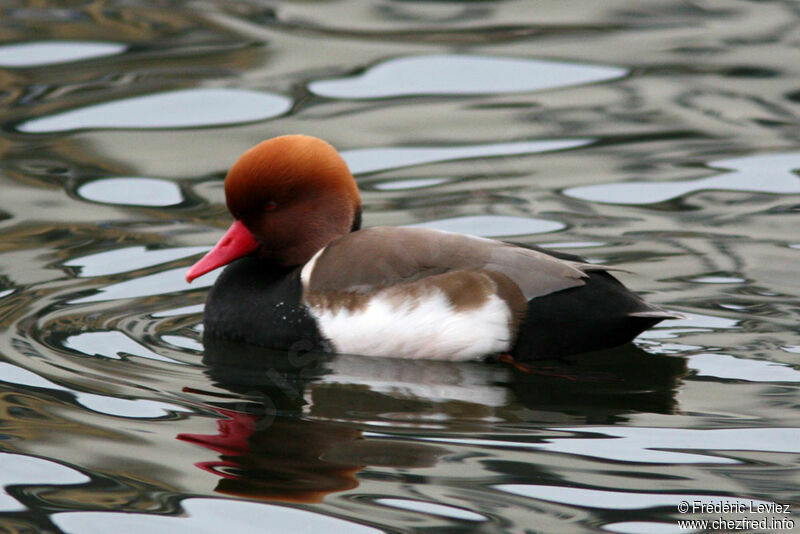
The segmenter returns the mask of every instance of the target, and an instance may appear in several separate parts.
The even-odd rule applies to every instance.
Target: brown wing
[[[604,269],[599,266],[557,259],[541,252],[482,238],[428,229],[388,227],[373,227],[348,234],[330,243],[304,271],[304,281],[311,292],[338,291],[369,292],[376,288],[402,283],[436,274],[460,270],[483,269],[503,273],[518,286],[527,300],[572,287],[584,285],[585,270]]]

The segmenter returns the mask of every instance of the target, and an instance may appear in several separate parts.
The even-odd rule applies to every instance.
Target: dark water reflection
[[[800,292],[798,214],[800,152],[797,64],[798,7],[794,2],[575,2],[569,3],[380,1],[183,3],[112,1],[64,4],[17,1],[0,3],[0,527],[11,532],[293,532],[302,527],[311,532],[679,532],[680,501],[800,504],[798,384]],[[362,187],[366,225],[422,225],[559,248],[634,271],[623,280],[652,301],[687,315],[644,334],[633,345],[521,369],[503,362],[472,363],[409,362],[269,351],[202,338],[201,306],[214,273],[186,285],[186,267],[216,240],[228,223],[221,177],[239,154],[264,138],[293,131],[322,136],[341,149]]]

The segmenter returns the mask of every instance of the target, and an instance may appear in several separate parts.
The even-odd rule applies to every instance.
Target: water
[[[679,518],[742,518],[738,513],[680,514],[681,502],[800,505],[800,335],[800,236],[797,216],[800,197],[800,75],[797,68],[799,6],[791,1],[649,2],[437,2],[340,0],[336,2],[204,2],[0,3],[0,452],[0,524],[5,532],[141,532],[681,532]],[[541,362],[531,374],[505,364],[377,361],[202,344],[201,307],[214,272],[187,286],[182,275],[231,222],[223,204],[222,176],[239,154],[264,138],[296,131],[323,137],[342,150],[363,192],[366,225],[423,225],[540,244],[634,271],[620,277],[651,301],[687,315],[644,334],[634,344],[591,356]],[[792,513],[750,512],[750,519],[800,520]],[[789,531],[787,523],[773,524],[753,531]]]

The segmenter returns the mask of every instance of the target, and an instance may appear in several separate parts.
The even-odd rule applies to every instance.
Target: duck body
[[[358,249],[362,241],[376,244],[395,233],[414,240],[424,237],[453,237],[445,232],[398,228],[372,228],[348,234],[324,258],[325,250],[304,266],[286,268],[252,254],[228,264],[212,288],[207,300],[204,318],[205,334],[283,350],[334,352],[380,356],[461,361],[478,359],[495,353],[509,353],[518,361],[557,357],[611,347],[630,341],[643,330],[672,315],[646,303],[604,270],[590,270],[578,285],[527,300],[503,274],[480,268],[416,270],[412,276],[403,276],[409,260],[403,247],[383,247],[384,257],[364,252],[364,256],[346,254],[351,247]],[[579,257],[531,247],[527,250],[558,260],[582,264]],[[329,266],[351,257],[353,265]],[[391,264],[400,253],[406,262]],[[324,276],[314,280],[317,267]],[[372,282],[372,276],[380,276],[382,283]]]
[[[305,136],[284,136],[262,143],[244,155],[226,177],[226,201],[236,221],[217,246],[188,272],[188,280],[222,265],[228,264],[210,291],[204,314],[205,334],[284,350],[336,352],[381,357],[422,358],[459,361],[480,359],[491,354],[508,353],[519,361],[554,357],[612,347],[629,341],[642,331],[674,314],[650,305],[624,287],[604,266],[586,263],[576,256],[471,236],[418,228],[374,227],[360,230],[360,202],[354,180],[336,151],[323,141]]]

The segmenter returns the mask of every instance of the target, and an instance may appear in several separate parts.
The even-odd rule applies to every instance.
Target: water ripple
[[[178,184],[164,180],[149,178],[127,177],[115,177],[95,180],[83,184],[77,190],[77,194],[87,200],[110,204],[155,207],[162,207],[180,204],[185,200]]]
[[[567,227],[562,223],[545,219],[492,215],[483,215],[481,216],[467,216],[436,220],[408,225],[410,227],[435,229],[445,231],[468,234],[483,237],[506,237],[555,232]]]
[[[99,288],[96,294],[71,300],[68,304],[80,304],[103,301],[135,298],[179,292],[209,287],[213,285],[221,270],[216,270],[196,279],[191,285],[185,281],[186,267],[181,267],[116,283]]]
[[[185,247],[163,248],[151,250],[144,246],[134,246],[83,256],[75,257],[63,263],[64,266],[78,268],[80,277],[97,277],[128,272],[154,266],[207,252],[211,247]]]
[[[316,94],[330,98],[349,99],[368,99],[418,95],[465,95],[510,93],[543,90],[577,85],[619,78],[627,74],[627,70],[617,67],[595,66],[519,58],[489,57],[460,54],[404,57],[390,60],[372,67],[356,77],[313,81],[308,88]]]
[[[5,362],[0,362],[0,382],[59,391],[67,392],[73,395],[76,401],[88,409],[99,413],[126,418],[159,418],[167,416],[175,412],[188,412],[186,408],[175,404],[146,399],[128,399],[78,391],[59,385],[28,370]]]
[[[19,485],[33,485],[37,484],[50,485],[61,485],[84,484],[90,482],[90,478],[78,471],[55,462],[31,456],[4,452],[0,452],[0,512],[13,512],[22,511],[27,508],[4,490],[8,487]]]
[[[709,166],[733,171],[701,179],[693,180],[662,182],[657,183],[636,181],[623,183],[592,185],[564,189],[564,194],[575,198],[597,202],[640,205],[657,203],[681,197],[698,191],[715,190],[754,192],[778,194],[800,194],[800,179],[795,172],[800,166],[800,153],[788,153],[786,154],[759,155],[711,162]]]
[[[681,501],[699,501],[710,504],[726,502],[731,503],[740,503],[747,505],[751,502],[761,504],[767,502],[751,499],[740,499],[724,496],[669,493],[650,493],[627,491],[614,491],[589,488],[526,484],[500,484],[493,488],[517,495],[552,502],[587,507],[620,510],[633,510],[657,507],[668,507],[674,510]]]
[[[90,128],[113,129],[154,129],[220,126],[265,120],[282,115],[291,108],[292,101],[285,96],[239,89],[194,88],[146,95],[93,105],[25,121],[18,126],[18,130],[27,133],[49,133]]]
[[[81,41],[68,41],[47,41],[12,43],[0,45],[0,67],[37,67],[99,58],[123,53],[128,48],[125,44],[109,42]]]
[[[62,346],[67,348],[91,356],[99,356],[112,359],[120,359],[126,355],[131,355],[154,360],[178,364],[185,363],[158,354],[119,331],[109,331],[87,332],[67,337]]]
[[[523,155],[570,149],[587,145],[593,141],[588,139],[566,139],[562,140],[539,140],[486,144],[451,146],[389,147],[354,149],[341,152],[353,175],[364,174],[417,165],[463,159]]]
[[[381,530],[341,519],[314,513],[306,510],[268,504],[216,498],[186,498],[181,503],[186,515],[173,517],[134,513],[106,512],[62,512],[51,515],[52,522],[65,531],[86,534],[106,534],[110,532],[169,532],[173,534],[212,534],[225,531],[236,532],[271,532],[278,533],[297,532],[298,524],[307,532],[346,532],[350,534],[380,534]]]
[[[677,451],[756,451],[782,453],[800,453],[800,428],[754,428],[702,430],[694,429],[645,427],[576,427],[572,428],[552,428],[559,431],[596,434],[592,437],[567,437],[549,438],[543,443],[530,443],[474,438],[422,438],[427,441],[473,446],[511,447],[562,453],[631,463],[688,464],[737,464],[741,461],[716,455]]]
[[[479,514],[458,508],[439,504],[408,499],[388,498],[381,498],[374,501],[380,504],[387,506],[441,516],[470,521],[486,521],[487,518]]]
[[[735,357],[730,355],[714,353],[689,355],[689,367],[695,370],[698,376],[709,376],[723,379],[740,380],[754,382],[800,382],[800,370],[795,369],[789,365],[775,362]]]

